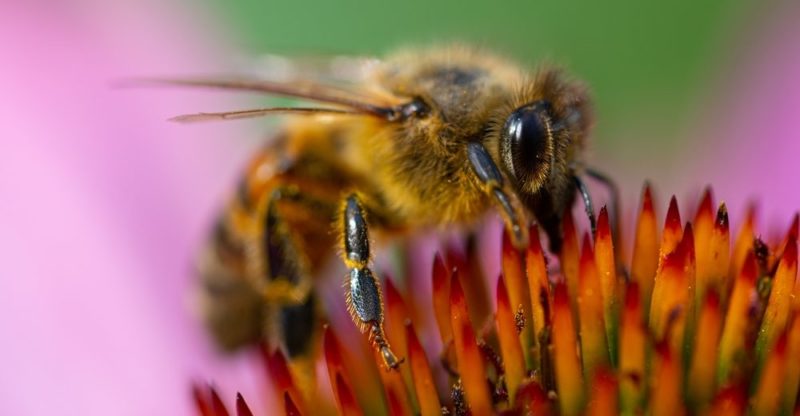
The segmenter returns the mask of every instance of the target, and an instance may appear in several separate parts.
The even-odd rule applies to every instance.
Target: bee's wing
[[[375,116],[389,120],[396,117],[395,106],[407,100],[376,89],[366,80],[379,63],[377,59],[336,57],[327,59],[307,57],[290,59],[267,54],[250,67],[247,76],[215,76],[199,78],[143,78],[126,80],[118,84],[124,86],[174,86],[197,87],[254,92],[328,104],[338,108],[283,107],[212,113],[201,113],[175,117],[173,121],[198,121],[248,118],[274,114],[358,114]]]
[[[362,113],[354,111],[331,108],[288,107],[271,107],[265,108],[239,110],[220,112],[205,112],[181,115],[170,118],[169,121],[184,123],[203,121],[216,121],[255,118],[270,115],[284,114],[305,115],[357,115]]]
[[[358,114],[375,116],[389,120],[397,117],[395,106],[407,100],[373,88],[366,80],[370,71],[378,64],[377,60],[366,58],[349,58],[339,57],[328,59],[306,57],[301,60],[297,59],[280,58],[274,55],[270,55],[260,60],[261,64],[252,66],[250,73],[258,72],[258,75],[221,76],[197,77],[144,78],[126,79],[115,84],[119,86],[177,86],[251,92],[292,98],[328,104],[341,109],[299,107],[295,109],[288,107],[281,107],[252,110],[191,114],[174,118],[175,121],[221,120],[256,117],[263,115],[292,113],[297,114]]]
[[[244,68],[247,72],[259,77],[279,82],[289,82],[312,81],[327,84],[347,87],[363,83],[381,62],[378,58],[362,56],[330,55],[321,54],[288,56],[271,54],[265,54],[253,60]]]
[[[242,66],[244,73],[256,79],[261,79],[301,88],[307,88],[313,85],[320,90],[323,85],[327,93],[361,101],[378,103],[388,105],[398,103],[391,97],[387,97],[387,93],[377,94],[375,90],[366,90],[371,85],[370,77],[383,62],[375,57],[322,54],[292,55],[265,54],[250,61]]]

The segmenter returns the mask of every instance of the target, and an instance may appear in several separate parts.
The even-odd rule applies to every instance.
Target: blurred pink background
[[[214,93],[161,90],[116,90],[109,87],[111,80],[131,75],[201,73],[222,69],[233,54],[223,29],[201,11],[185,5],[152,0],[19,3],[0,5],[0,36],[4,61],[0,67],[0,260],[0,329],[4,333],[0,347],[0,414],[190,414],[189,381],[214,379],[230,404],[236,390],[243,392],[253,408],[262,409],[263,377],[245,357],[223,360],[214,353],[190,309],[191,261],[212,216],[264,127],[256,123],[226,123],[187,127],[164,122],[166,117],[190,111],[236,108],[236,103]],[[798,5],[787,5],[767,18],[734,56],[728,72],[686,133],[694,145],[676,160],[660,161],[654,174],[643,161],[659,155],[642,155],[637,160],[609,161],[619,163],[628,207],[635,205],[642,179],[648,177],[658,184],[665,205],[668,192],[684,195],[713,182],[718,198],[728,201],[733,215],[740,215],[746,201],[757,196],[765,215],[783,225],[800,206],[798,159],[800,152],[800,33]]]
[[[748,201],[757,201],[763,226],[770,230],[777,228],[784,232],[792,215],[800,210],[800,97],[800,3],[795,1],[775,2],[776,7],[758,23],[754,30],[741,33],[734,43],[744,46],[731,52],[732,59],[723,66],[721,82],[711,90],[711,95],[698,105],[694,125],[690,126],[687,135],[696,145],[688,146],[675,167],[682,162],[689,166],[689,170],[674,169],[672,182],[679,186],[695,183],[699,180],[713,184],[717,197],[728,201],[732,213],[740,218]]]
[[[257,131],[246,132],[242,124],[215,124],[193,129],[165,122],[167,116],[205,108],[235,107],[216,94],[145,90],[121,90],[110,88],[112,80],[128,76],[217,70],[226,55],[224,36],[211,18],[180,4],[151,0],[5,3],[0,7],[0,36],[4,61],[0,68],[0,136],[3,140],[0,155],[0,259],[0,324],[3,334],[0,346],[0,415],[49,414],[190,414],[189,381],[210,379],[240,389],[257,403],[256,373],[241,360],[223,361],[215,356],[190,309],[191,261],[209,221],[247,154],[247,137],[258,138]]]

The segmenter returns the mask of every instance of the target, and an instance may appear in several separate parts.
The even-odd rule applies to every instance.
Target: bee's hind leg
[[[342,207],[340,219],[342,228],[342,257],[349,270],[347,286],[347,306],[353,320],[362,332],[368,332],[374,346],[381,356],[386,366],[391,369],[396,368],[402,361],[395,356],[390,347],[383,328],[384,316],[383,300],[378,280],[369,267],[370,257],[370,245],[365,214],[362,204],[357,195],[353,194],[346,198]]]

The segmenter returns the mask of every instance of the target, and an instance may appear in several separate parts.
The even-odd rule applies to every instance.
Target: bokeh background
[[[670,193],[690,202],[706,184],[713,183],[718,197],[728,202],[735,225],[748,201],[758,199],[765,228],[783,226],[800,206],[798,158],[800,154],[800,7],[795,1],[675,1],[666,3],[573,1],[565,2],[332,2],[100,0],[40,1],[11,0],[0,3],[0,286],[0,414],[190,414],[189,380],[214,380],[229,400],[240,389],[256,409],[264,409],[262,394],[264,382],[250,357],[221,358],[209,345],[191,309],[192,261],[209,223],[250,152],[274,123],[258,121],[182,126],[164,122],[167,117],[186,112],[240,108],[254,101],[215,92],[113,89],[112,81],[125,76],[233,72],[246,69],[262,54],[379,55],[397,46],[464,41],[499,50],[533,66],[543,59],[563,65],[591,85],[597,108],[597,128],[589,156],[591,163],[611,173],[622,185],[627,212],[634,210],[642,181],[647,177],[656,185],[663,205]]]

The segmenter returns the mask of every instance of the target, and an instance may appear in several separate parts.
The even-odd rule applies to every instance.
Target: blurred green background
[[[655,2],[627,1],[497,1],[429,2],[420,0],[388,2],[304,2],[249,0],[236,1],[204,0],[218,17],[224,20],[240,48],[249,53],[307,54],[311,53],[380,55],[396,47],[454,40],[470,42],[495,49],[531,65],[543,59],[557,63],[588,82],[592,89],[597,111],[596,148],[625,148],[627,143],[635,142],[634,147],[660,141],[659,147],[668,153],[681,144],[673,140],[690,119],[694,106],[720,72],[726,56],[735,46],[737,37],[752,20],[754,2],[720,0]]]

